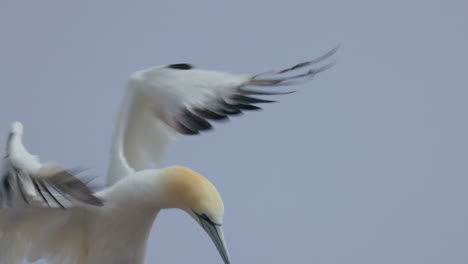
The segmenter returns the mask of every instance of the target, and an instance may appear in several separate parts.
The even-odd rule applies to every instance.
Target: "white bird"
[[[215,71],[197,70],[187,64],[177,64],[154,67],[131,74],[127,91],[118,118],[114,135],[107,181],[109,186],[93,196],[86,192],[87,188],[68,189],[60,194],[66,197],[74,192],[77,198],[72,198],[65,211],[44,202],[37,205],[0,209],[0,264],[21,263],[23,258],[33,261],[42,258],[56,264],[81,263],[96,264],[145,263],[148,236],[153,222],[159,211],[166,208],[178,208],[187,212],[210,236],[226,264],[231,262],[223,234],[223,223],[224,205],[216,188],[203,176],[185,167],[175,166],[162,169],[152,169],[163,155],[166,145],[179,134],[195,134],[212,127],[208,120],[218,120],[245,110],[260,109],[252,104],[272,102],[250,96],[255,95],[265,95],[286,94],[281,92],[246,89],[245,86],[274,86],[313,76],[331,66],[329,63],[298,75],[269,78],[262,78],[267,75],[280,75],[321,62],[336,52],[336,48],[317,59],[299,64],[281,71],[259,74],[235,74]],[[27,153],[20,143],[16,148],[15,142],[21,142],[21,133],[16,133],[13,127],[6,156],[12,158],[17,147]],[[19,161],[25,161],[18,167],[27,168],[33,163],[28,153]],[[29,196],[42,199],[41,190],[29,187]],[[36,179],[35,171],[26,171],[31,178]],[[101,200],[105,202],[103,206],[97,206]]]
[[[21,264],[25,259],[30,262],[43,259],[55,264],[108,264],[131,263],[140,264],[145,263],[146,243],[153,222],[159,210],[167,208],[180,208],[190,214],[204,229],[210,235],[226,264],[230,262],[222,229],[224,206],[218,191],[207,179],[190,169],[179,166],[174,166],[160,170],[144,170],[124,179],[104,190],[93,195],[86,185],[54,163],[41,164],[36,156],[31,155],[24,147],[22,141],[22,125],[14,122],[8,138],[7,152],[2,164],[0,192],[0,264]],[[57,194],[50,191],[56,190]]]

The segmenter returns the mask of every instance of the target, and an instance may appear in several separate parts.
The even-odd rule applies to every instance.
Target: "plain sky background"
[[[336,45],[341,43],[336,66],[307,83],[294,87],[299,92],[279,98],[280,103],[265,105],[264,111],[247,114],[217,125],[215,130],[200,136],[180,138],[170,149],[164,161],[165,165],[183,164],[203,174],[217,186],[225,202],[225,232],[233,263],[408,264],[468,263],[468,3],[464,1],[403,0],[385,1],[360,0],[356,1],[90,1],[26,1],[0,0],[0,131],[6,137],[10,123],[18,119],[25,124],[25,141],[30,150],[45,160],[57,160],[67,167],[81,165],[91,168],[90,173],[104,177],[107,169],[114,117],[118,110],[129,73],[155,65],[186,62],[201,68],[241,72],[259,72],[286,67],[322,54]],[[148,252],[149,263],[222,263],[215,247],[201,228],[184,212],[170,209],[159,214],[152,232]]]

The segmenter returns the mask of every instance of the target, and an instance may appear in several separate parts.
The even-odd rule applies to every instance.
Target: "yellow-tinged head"
[[[221,256],[226,264],[230,263],[229,254],[224,239],[222,224],[223,226],[224,205],[220,195],[215,186],[207,179],[198,173],[190,169],[180,166],[172,166],[161,171],[163,177],[161,177],[162,182],[160,186],[168,200],[166,203],[167,207],[180,208],[188,213],[200,224],[209,235],[215,244]]]
[[[164,183],[167,196],[172,198],[171,199],[172,206],[186,210],[192,210],[198,213],[205,214],[218,224],[222,224],[222,219],[224,212],[224,205],[221,197],[215,186],[207,179],[200,174],[188,168],[180,166],[174,166],[164,169],[163,173],[165,174]]]

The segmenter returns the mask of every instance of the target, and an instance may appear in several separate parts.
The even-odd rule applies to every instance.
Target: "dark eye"
[[[185,70],[189,70],[193,68],[193,66],[189,64],[185,64],[181,63],[183,64],[173,64],[166,66],[169,68],[176,69]]]
[[[220,225],[222,224],[217,224],[212,221],[206,214],[199,214],[192,209],[191,209],[193,213],[199,217],[199,219],[204,221],[214,226],[216,225]]]
[[[205,214],[201,214],[203,215],[198,215],[200,218],[210,223],[212,223],[211,219]]]

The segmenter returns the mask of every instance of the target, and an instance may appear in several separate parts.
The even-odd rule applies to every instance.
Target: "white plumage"
[[[22,263],[23,258],[32,261],[42,258],[57,264],[87,263],[92,264],[145,263],[147,240],[153,221],[160,210],[166,208],[180,208],[192,216],[211,237],[225,263],[231,263],[222,230],[224,207],[220,196],[215,187],[204,177],[188,168],[174,166],[163,169],[153,169],[164,153],[166,145],[179,134],[195,134],[212,128],[211,121],[223,119],[246,110],[260,109],[253,104],[273,102],[251,96],[283,94],[288,92],[276,92],[263,89],[253,90],[248,86],[272,86],[290,83],[316,74],[328,68],[332,64],[327,64],[294,76],[281,76],[289,72],[318,63],[332,55],[336,48],[321,57],[278,72],[259,74],[237,74],[193,69],[190,65],[182,64],[155,67],[131,74],[127,91],[118,118],[112,146],[107,188],[93,195],[88,187],[55,163],[42,164],[24,148],[21,139],[23,131],[21,124],[13,123],[7,146],[7,155],[4,161],[4,174],[3,181],[15,179],[13,191],[3,188],[1,195],[3,207],[0,211],[0,264],[11,264]],[[58,190],[53,195],[46,189],[37,188],[36,184],[41,182]],[[11,167],[20,172],[21,177],[13,177]],[[65,182],[57,180],[58,173],[62,178]]]

